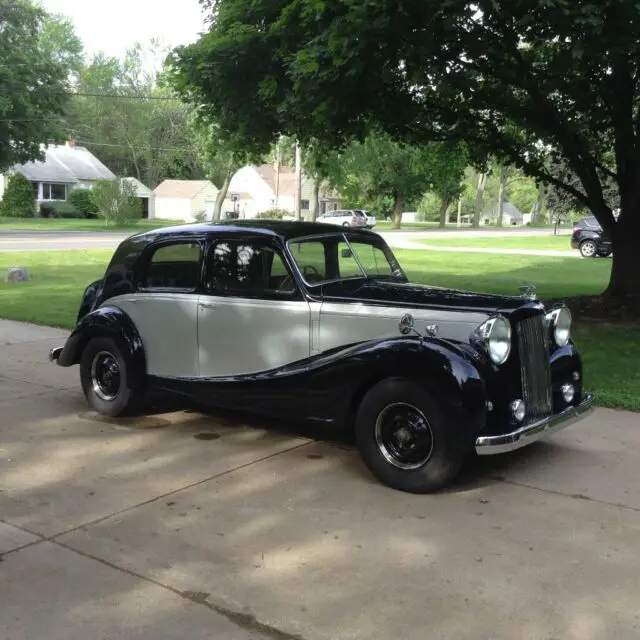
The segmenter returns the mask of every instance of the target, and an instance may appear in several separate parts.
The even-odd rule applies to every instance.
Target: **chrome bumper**
[[[478,455],[490,455],[508,452],[521,448],[530,444],[545,436],[560,430],[587,416],[593,409],[594,395],[586,394],[580,405],[571,407],[559,413],[509,433],[489,436],[481,436],[476,439],[475,448]]]
[[[63,349],[63,347],[56,347],[49,350],[49,361],[52,362],[57,362],[58,359]]]

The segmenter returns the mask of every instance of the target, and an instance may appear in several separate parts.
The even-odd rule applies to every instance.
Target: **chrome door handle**
[[[198,306],[202,309],[215,309],[216,307],[217,306],[213,303],[200,302]]]

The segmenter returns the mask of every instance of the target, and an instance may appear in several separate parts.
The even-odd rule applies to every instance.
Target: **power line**
[[[192,152],[195,150],[190,147],[161,147],[119,144],[111,143],[101,143],[83,140],[76,140],[76,144],[82,145],[121,148],[141,150],[170,151],[187,151]]]

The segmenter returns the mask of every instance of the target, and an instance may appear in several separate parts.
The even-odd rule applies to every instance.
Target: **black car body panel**
[[[570,243],[572,248],[579,249],[585,241],[592,241],[596,246],[596,255],[609,255],[612,250],[612,244],[610,234],[604,231],[597,221],[595,217],[589,217],[577,222],[574,226]]]

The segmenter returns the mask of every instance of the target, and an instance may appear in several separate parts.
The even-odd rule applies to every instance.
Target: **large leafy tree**
[[[40,144],[59,140],[62,134],[59,119],[69,98],[71,84],[83,47],[67,21],[49,15],[34,3],[27,0],[0,0],[0,172],[13,165],[41,157]]]
[[[640,8],[635,0],[406,0],[401,3],[378,0],[220,0],[209,2],[213,14],[212,27],[198,42],[176,53],[185,81],[197,102],[206,104],[221,127],[243,132],[249,144],[259,144],[276,131],[288,131],[303,141],[311,136],[340,143],[347,137],[364,135],[371,122],[395,137],[419,144],[435,139],[461,139],[524,170],[529,175],[566,191],[592,211],[613,237],[614,255],[609,294],[640,293],[640,257],[633,240],[640,234]],[[578,186],[561,180],[547,168],[548,154],[563,158],[580,182]],[[612,176],[620,191],[621,212],[617,222],[603,192],[603,177]]]

